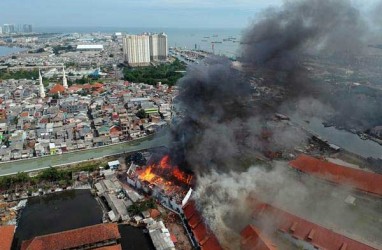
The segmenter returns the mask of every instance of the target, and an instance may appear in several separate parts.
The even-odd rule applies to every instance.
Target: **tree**
[[[23,172],[19,172],[19,174],[18,172],[14,178],[14,182],[20,183],[24,183],[29,181],[30,178],[27,173]]]
[[[140,109],[136,114],[137,117],[141,119],[147,118],[148,117],[148,113],[147,115],[144,109]]]

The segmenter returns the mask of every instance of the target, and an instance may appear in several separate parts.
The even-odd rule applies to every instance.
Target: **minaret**
[[[68,88],[67,80],[65,72],[65,68],[63,66],[63,86],[65,89],[69,89]]]
[[[45,98],[46,94],[45,93],[45,89],[43,83],[41,73],[39,69],[39,86],[40,96],[41,98]]]

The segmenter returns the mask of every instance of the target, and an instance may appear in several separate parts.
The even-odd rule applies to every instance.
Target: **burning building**
[[[133,170],[128,172],[127,181],[130,185],[157,199],[161,204],[178,212],[183,213],[182,207],[186,204],[192,193],[192,188],[194,181],[194,176],[181,170],[178,166],[172,166],[168,155],[165,155],[160,161],[151,163],[144,167],[138,167]]]

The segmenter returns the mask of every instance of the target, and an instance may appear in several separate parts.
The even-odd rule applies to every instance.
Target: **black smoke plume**
[[[176,163],[197,173],[199,178],[196,189],[196,197],[204,216],[221,241],[248,223],[249,208],[244,205],[245,198],[252,192],[258,192],[265,198],[282,205],[297,201],[303,196],[303,200],[293,205],[298,206],[309,201],[315,203],[310,197],[315,197],[314,189],[301,191],[301,183],[292,177],[286,178],[286,167],[263,171],[264,167],[255,166],[243,169],[241,164],[259,152],[269,149],[276,150],[291,147],[305,139],[298,132],[282,128],[269,126],[269,115],[288,106],[303,107],[302,111],[318,117],[327,112],[326,102],[350,117],[350,113],[359,115],[355,120],[363,117],[363,107],[357,111],[356,104],[344,93],[345,102],[341,102],[338,95],[331,93],[331,85],[315,80],[315,72],[306,64],[316,60],[325,60],[335,64],[352,67],[359,62],[359,56],[364,53],[367,28],[363,18],[350,0],[298,0],[286,2],[281,8],[268,10],[254,23],[243,34],[239,60],[243,66],[239,72],[228,59],[221,57],[210,58],[203,64],[189,67],[186,76],[178,82],[180,92],[175,104],[179,112],[176,123],[172,127],[172,158]],[[258,99],[255,94],[255,86],[249,82],[252,77],[263,80],[256,83],[256,88],[269,87],[271,92],[278,88],[283,88],[285,92],[276,102],[272,95],[263,95]],[[268,187],[265,182],[276,191],[271,194],[267,194]],[[233,246],[229,239],[227,246],[237,250],[238,245]],[[336,212],[344,210],[333,206]],[[263,136],[270,131],[270,138]],[[349,108],[349,102],[354,103]],[[291,198],[285,202],[285,197]],[[242,216],[237,216],[239,211]],[[262,186],[266,187],[261,191]]]
[[[280,9],[272,9],[265,12],[260,20],[247,29],[242,38],[241,55],[240,59],[246,70],[246,76],[234,68],[228,59],[221,57],[210,58],[203,64],[195,66],[190,66],[184,78],[178,82],[180,93],[176,100],[176,105],[181,114],[173,128],[173,139],[172,158],[179,165],[198,170],[207,168],[232,169],[239,159],[247,158],[255,150],[263,150],[271,145],[266,145],[259,139],[264,128],[267,109],[265,103],[251,101],[253,88],[247,79],[248,73],[260,74],[265,76],[265,85],[278,85],[285,88],[286,94],[280,102],[272,104],[270,110],[276,111],[285,101],[297,100],[302,96],[313,96],[320,91],[320,85],[312,83],[311,75],[304,65],[304,59],[309,55],[320,53],[322,54],[350,59],[362,50],[364,25],[359,13],[348,0],[307,0],[288,2]]]

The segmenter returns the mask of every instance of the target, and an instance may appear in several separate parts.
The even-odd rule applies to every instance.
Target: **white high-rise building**
[[[165,33],[162,33],[158,34],[151,34],[150,37],[150,56],[151,60],[166,60],[168,56],[168,45],[167,36]]]
[[[123,50],[125,58],[125,61],[131,66],[148,66],[150,63],[150,55],[149,36],[145,34],[141,35],[128,35],[123,38]]]
[[[0,34],[2,34],[2,27],[0,25]]]

